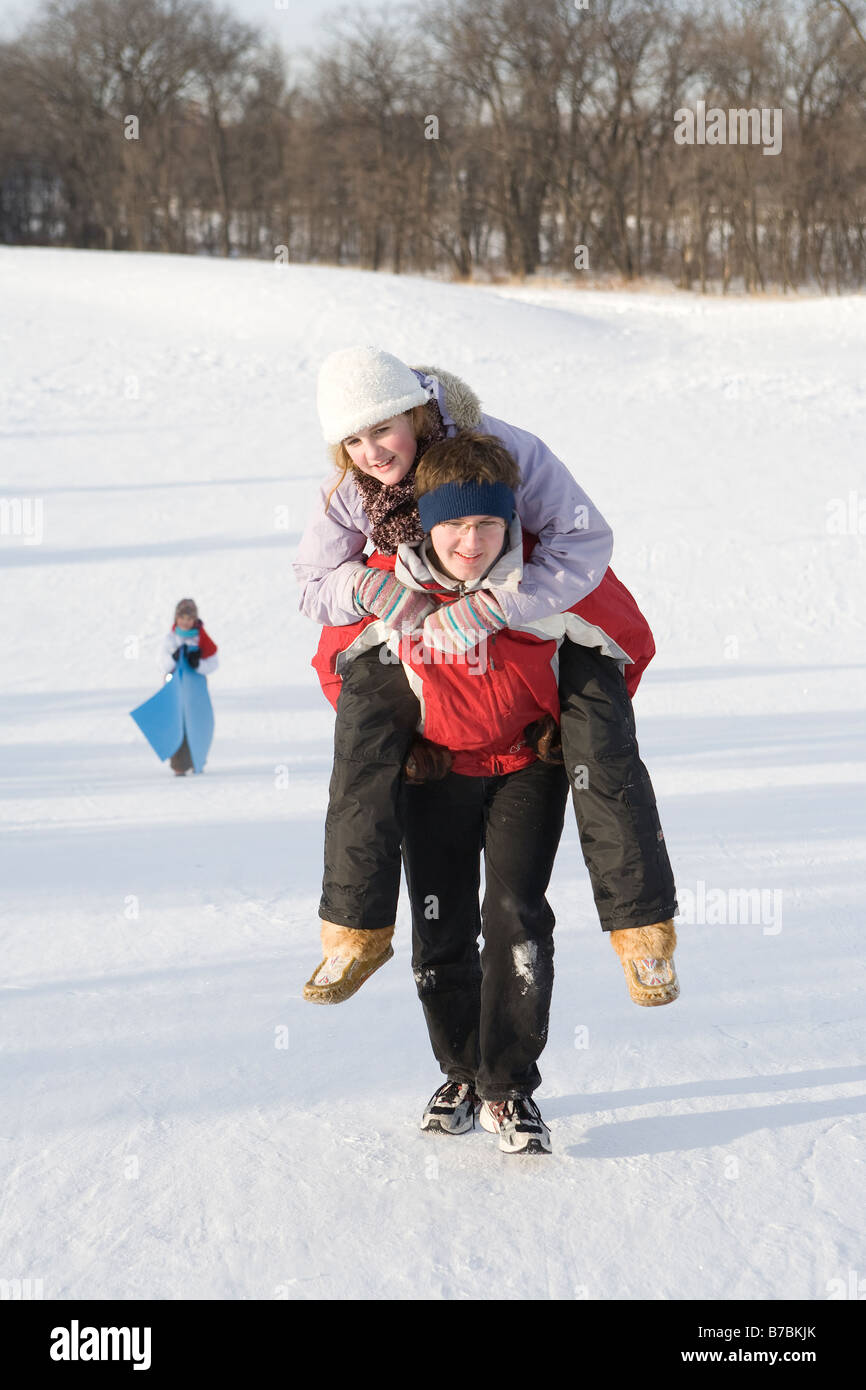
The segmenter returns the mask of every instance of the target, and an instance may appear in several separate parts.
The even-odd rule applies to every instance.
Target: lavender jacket
[[[518,589],[492,589],[511,627],[562,613],[597,588],[609,564],[613,545],[611,529],[561,460],[535,435],[481,412],[477,398],[461,379],[434,367],[411,368],[430,398],[436,399],[449,438],[463,428],[474,428],[499,438],[518,461],[522,482],[516,493],[516,508],[523,528],[539,536]],[[293,566],[300,589],[300,610],[318,624],[336,626],[358,621],[353,602],[353,585],[364,568],[363,556],[371,528],[357,487],[350,473],[333,493],[327,513],[324,506],[334,478],[323,484],[316,510],[307,525]]]

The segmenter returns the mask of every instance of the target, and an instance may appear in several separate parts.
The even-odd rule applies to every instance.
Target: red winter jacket
[[[423,736],[452,750],[454,771],[466,775],[489,775],[517,770],[535,760],[535,752],[525,744],[524,729],[547,712],[559,719],[560,707],[554,659],[559,641],[530,632],[505,627],[465,657],[432,664],[421,659],[420,632],[403,638],[400,651],[407,677],[421,704]],[[598,588],[568,611],[578,616],[579,641],[625,661],[624,677],[631,696],[655,651],[651,630],[631,594],[608,568]],[[354,645],[367,627],[378,620],[370,614],[357,623],[324,628],[313,662],[325,694],[336,710],[341,680],[335,669],[339,655]],[[393,571],[397,557],[373,553],[366,563]],[[424,585],[435,599],[453,601],[455,591],[437,588],[435,582]],[[531,553],[537,539],[529,533],[523,533],[523,559]]]

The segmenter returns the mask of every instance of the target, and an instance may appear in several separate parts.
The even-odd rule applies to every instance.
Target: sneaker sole
[[[499,1151],[510,1156],[521,1156],[525,1154],[536,1155],[551,1155],[551,1149],[544,1146],[542,1140],[537,1138],[530,1138],[521,1148],[515,1148],[505,1145],[500,1138],[499,1147]]]
[[[449,1128],[443,1125],[441,1121],[433,1119],[428,1123],[424,1125],[423,1121],[420,1127],[422,1132],[426,1133],[441,1134],[450,1137],[458,1137],[474,1129],[474,1123],[470,1123],[459,1129]]]

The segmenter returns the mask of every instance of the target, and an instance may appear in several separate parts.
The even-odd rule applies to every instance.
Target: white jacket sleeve
[[[176,664],[172,654],[178,645],[178,641],[174,632],[169,632],[164,639],[160,651],[158,661],[159,667],[164,673],[169,674],[175,670]]]
[[[172,654],[177,649],[180,640],[174,632],[169,632],[164,639],[159,656],[159,665],[161,670],[167,674],[173,673],[177,664]],[[201,674],[208,675],[217,669],[219,662],[218,653],[214,653],[211,657],[200,659],[197,669]]]
[[[493,589],[510,626],[537,621],[565,611],[592,592],[601,581],[609,565],[613,548],[612,530],[566,466],[538,437],[485,414],[480,428],[502,440],[514,456],[521,470],[521,483],[516,493],[516,509],[523,528],[535,534],[539,540],[525,566],[517,593]]]
[[[354,584],[365,568],[361,560],[368,539],[357,518],[353,517],[339,488],[333,493],[327,513],[325,508],[330,487],[326,482],[321,488],[317,504],[304,532],[293,566],[300,593],[299,609],[315,622],[325,625],[342,625],[358,622],[358,614],[353,603]]]

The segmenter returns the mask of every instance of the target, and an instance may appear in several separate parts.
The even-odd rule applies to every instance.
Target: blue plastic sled
[[[184,649],[171,677],[154,696],[129,713],[160,759],[164,761],[175,753],[181,745],[185,733],[195,773],[202,772],[213,737],[214,717],[205,676],[189,666]]]

